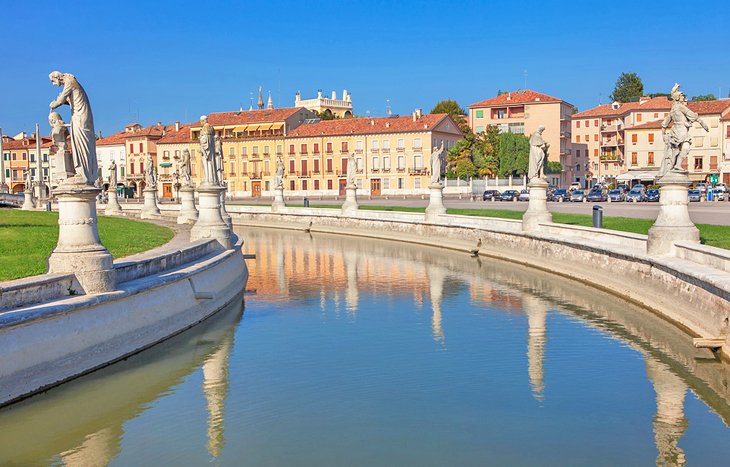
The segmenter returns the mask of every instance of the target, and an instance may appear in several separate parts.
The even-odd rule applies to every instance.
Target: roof
[[[4,150],[32,149],[36,149],[36,139],[32,137],[30,138],[25,138],[17,140],[9,139],[3,139],[2,145]],[[42,136],[41,139],[41,147],[50,147],[52,144],[52,140],[50,137]]]
[[[625,130],[632,130],[655,129],[661,129],[662,125],[663,119],[659,119],[661,120],[657,120],[640,124],[625,128]]]
[[[130,131],[130,126],[128,125],[125,130],[123,138],[154,137],[162,137],[166,132],[171,131],[175,129],[175,125],[166,125],[156,124],[151,126],[143,128],[138,130]]]
[[[162,138],[157,141],[157,144],[166,144],[185,143],[191,141],[191,133],[190,129],[192,125],[190,123],[185,125],[181,125],[180,130],[173,130],[166,133]]]
[[[730,108],[730,99],[721,99],[719,100],[707,101],[689,102],[688,105],[689,109],[701,115],[716,114],[721,114]]]
[[[510,92],[482,101],[469,105],[468,108],[479,107],[488,107],[502,105],[516,105],[528,103],[562,102],[561,99],[531,90],[518,90],[520,91]]]
[[[572,115],[573,119],[593,117],[602,117],[619,116],[629,112],[639,110],[643,111],[650,110],[669,110],[671,107],[671,102],[664,96],[651,98],[638,102],[619,103],[618,109],[613,109],[613,104],[604,104]]]
[[[233,112],[221,112],[207,114],[208,122],[212,126],[227,125],[252,124],[259,123],[282,122],[298,112],[302,110],[307,110],[303,107],[295,107],[293,108],[267,109],[245,111]],[[192,125],[200,127],[199,123]]]
[[[117,145],[123,145],[125,142],[125,137],[127,133],[126,131],[124,131],[96,140],[96,146]]]
[[[425,114],[415,120],[410,116],[371,118],[356,118],[329,120],[320,121],[316,123],[304,123],[289,133],[288,137],[296,137],[328,135],[370,134],[416,132],[429,131],[446,118],[450,118],[447,113],[441,114]]]

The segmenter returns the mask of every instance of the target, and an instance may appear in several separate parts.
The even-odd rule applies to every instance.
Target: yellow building
[[[582,154],[575,154],[572,149],[570,120],[575,108],[570,104],[558,98],[530,90],[513,91],[473,104],[469,106],[469,125],[475,133],[484,132],[488,126],[494,125],[502,132],[530,135],[541,125],[545,127],[543,138],[549,144],[548,160],[562,163],[563,173],[550,180],[553,184],[568,185],[574,182],[585,183],[585,159]]]

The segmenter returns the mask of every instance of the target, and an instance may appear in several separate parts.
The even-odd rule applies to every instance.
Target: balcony
[[[363,149],[355,149],[355,153],[357,154],[361,154],[363,153]]]
[[[264,177],[269,177],[271,175],[270,172],[266,171],[265,171],[262,173]]]
[[[371,169],[371,172],[374,173],[379,173],[380,171],[380,169],[378,168],[375,168]]]
[[[384,173],[390,173],[391,171],[391,169],[389,168],[383,168],[382,171]]]
[[[331,169],[329,169],[325,171],[325,174],[328,175],[333,175],[334,173],[335,172]]]
[[[350,152],[345,148],[343,149],[341,149],[340,153],[343,154],[347,154]]]
[[[601,128],[601,132],[613,132],[622,131],[622,129],[623,129],[621,124],[617,124],[619,125],[602,125]]]
[[[415,176],[422,175],[427,175],[429,171],[425,168],[411,168],[413,169],[409,169],[409,175]]]
[[[270,154],[268,151],[264,151],[266,152],[263,152],[263,156],[267,157],[271,155]]]
[[[390,150],[389,148],[382,148],[381,151],[382,153],[387,154],[391,151]]]
[[[377,154],[378,152],[379,154],[379,149],[377,148],[371,148],[371,153]]]
[[[422,152],[422,147],[413,147],[412,150],[414,152]]]
[[[604,147],[614,147],[623,146],[625,142],[621,139],[612,139],[610,140],[604,140],[601,142],[601,146]]]
[[[229,177],[235,177],[236,175],[236,173],[234,172],[229,172]]]
[[[262,176],[261,172],[257,173],[251,173],[250,178],[252,180],[259,180],[263,177]]]
[[[397,147],[396,150],[397,152],[401,152],[401,153],[405,151],[405,147]]]
[[[356,171],[357,174],[362,174],[364,173],[364,169],[360,168],[359,167]]]
[[[297,176],[300,178],[309,178],[311,175],[309,171],[303,171],[301,172],[297,172]]]
[[[327,149],[326,152],[326,154],[330,154],[329,155],[333,154],[333,150],[331,149]]]
[[[398,167],[396,170],[397,173],[405,173],[406,169],[403,167]]]

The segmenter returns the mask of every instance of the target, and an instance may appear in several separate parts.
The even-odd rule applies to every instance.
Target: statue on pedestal
[[[109,188],[115,190],[118,182],[117,175],[117,168],[116,161],[112,160],[110,165],[108,169],[109,169],[109,179],[108,177],[109,184]]]
[[[444,153],[444,142],[442,139],[440,148],[434,148],[434,149],[431,155],[431,184],[434,185],[441,184],[445,174]]]
[[[347,186],[352,187],[356,186],[355,178],[357,171],[357,161],[353,152],[348,156],[347,173]]]
[[[215,136],[215,158],[216,176],[217,184],[224,187],[224,179],[223,156],[222,141],[220,136]]]
[[[202,125],[199,139],[201,148],[203,171],[203,184],[210,185],[217,185],[217,174],[215,152],[215,132],[213,127],[208,122],[206,116],[201,116],[200,121]]]
[[[83,88],[72,74],[65,74],[58,71],[54,71],[48,76],[54,86],[63,86],[63,89],[56,99],[50,103],[50,109],[53,110],[63,105],[69,105],[71,109],[71,141],[73,164],[75,171],[75,176],[66,179],[63,183],[86,185],[93,185],[98,173],[98,168],[95,143],[96,139],[92,113],[88,97]]]
[[[692,139],[690,135],[690,130],[694,122],[698,122],[705,131],[709,131],[707,124],[694,112],[687,107],[687,101],[686,97],[679,89],[679,84],[675,83],[671,93],[672,106],[668,116],[663,120],[662,125],[663,132],[666,144],[664,157],[667,161],[666,165],[670,167],[669,171],[679,173],[687,173],[681,167],[691,149]],[[671,125],[671,130],[667,136],[666,130]],[[664,163],[661,168],[664,169]],[[666,175],[661,173],[660,176]]]
[[[48,119],[52,128],[51,133],[51,137],[53,145],[50,151],[51,155],[56,159],[56,177],[62,180],[72,177],[76,174],[74,167],[74,163],[72,154],[67,145],[67,139],[69,135],[68,127],[57,112],[50,112]]]
[[[274,188],[283,188],[283,182],[285,170],[284,164],[282,158],[278,157],[276,162],[275,181]]]
[[[187,148],[182,151],[182,159],[180,163],[180,174],[183,181],[183,186],[191,186],[191,159],[190,152]]]
[[[535,132],[531,134],[529,140],[530,147],[529,158],[528,177],[531,181],[534,178],[545,179],[545,173],[544,169],[545,165],[546,153],[547,146],[542,136],[545,129],[544,125],[540,125]]]
[[[156,188],[157,179],[156,181],[154,162],[152,156],[148,153],[145,160],[145,179],[146,189],[152,189]]]

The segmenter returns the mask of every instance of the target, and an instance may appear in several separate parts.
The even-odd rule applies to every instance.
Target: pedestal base
[[[356,193],[357,187],[355,186],[346,186],[346,197],[345,201],[342,206],[342,215],[352,215],[356,214],[359,209],[359,205],[357,201]]]
[[[105,215],[119,215],[123,214],[123,211],[117,197],[117,193],[115,188],[110,187],[107,192],[107,204],[105,210]]]
[[[100,241],[97,228],[96,197],[101,190],[95,187],[78,185],[79,186],[62,186],[53,192],[58,198],[59,222],[59,234],[57,246],[48,259],[49,273],[69,273],[74,274],[83,290],[78,292],[93,293],[114,291],[116,284],[116,276],[113,266],[112,256]]]
[[[429,222],[433,222],[441,215],[446,214],[446,209],[443,203],[443,191],[444,187],[441,183],[429,185],[429,191],[430,195],[429,200],[429,204],[425,211],[425,220]]]
[[[194,224],[198,217],[198,211],[195,205],[194,192],[194,188],[191,186],[184,186],[179,191],[181,203],[181,208],[180,213],[177,218],[177,223],[180,224],[186,224],[184,223]]]
[[[284,191],[283,187],[277,187],[274,191],[274,199],[272,203],[271,208],[272,212],[279,212],[281,209],[287,207],[284,201],[283,192]]]
[[[547,208],[547,196],[548,182],[540,178],[533,178],[528,185],[529,191],[529,201],[528,208],[523,216],[522,225],[522,230],[528,232],[538,230],[541,223],[552,222],[552,215]]]
[[[154,188],[147,188],[143,190],[144,204],[140,214],[140,219],[154,219],[160,217],[160,212],[159,208],[157,204],[157,190]]]
[[[192,241],[203,239],[214,239],[218,241],[224,249],[230,249],[232,246],[232,234],[230,229],[221,216],[220,197],[225,188],[214,185],[203,185],[197,188],[199,204],[199,213],[198,218],[191,230],[190,237]]]
[[[224,222],[229,228],[230,229],[232,229],[232,219],[231,217],[226,210],[225,205],[225,189],[220,195],[220,208],[221,216]]]
[[[656,221],[648,232],[647,250],[648,254],[665,255],[674,254],[675,248],[674,243],[678,241],[687,241],[699,243],[700,239],[699,231],[689,217],[688,206],[688,188],[691,182],[685,173],[670,172],[657,182],[660,186],[660,209]]]
[[[9,188],[7,184],[3,182],[0,182],[0,193],[9,193]]]
[[[24,193],[24,201],[21,210],[34,210],[35,208],[35,204],[33,196],[32,191],[26,190]]]

